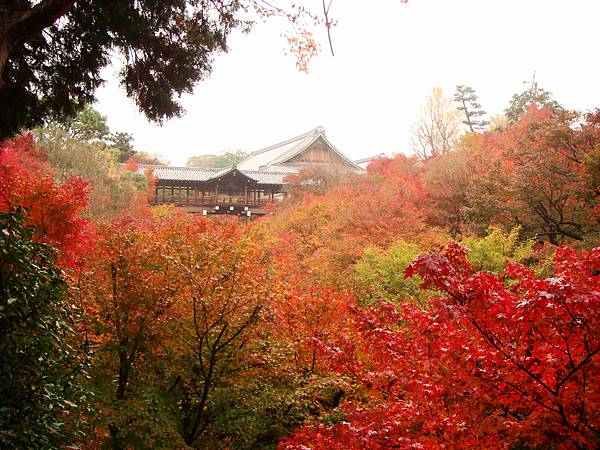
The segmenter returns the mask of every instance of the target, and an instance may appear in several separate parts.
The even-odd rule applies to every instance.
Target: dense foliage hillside
[[[21,136],[0,145],[0,362],[0,448],[242,448],[269,449],[502,448],[598,448],[600,440],[600,112],[582,113],[533,106],[516,121],[499,128],[463,135],[451,151],[423,159],[401,155],[375,160],[364,175],[322,181],[321,189],[298,180],[288,201],[273,208],[275,214],[251,223],[192,215],[169,207],[147,207],[145,193],[152,180],[144,180],[119,164],[119,153],[107,146],[62,135]]]

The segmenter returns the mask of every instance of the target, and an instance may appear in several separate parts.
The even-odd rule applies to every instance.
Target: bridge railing
[[[149,204],[153,205],[168,204],[172,204],[176,206],[180,206],[203,207],[201,206],[211,207],[223,205],[243,207],[263,207],[269,203],[271,203],[271,199],[246,199],[242,197],[220,197],[214,197],[204,196],[204,198],[197,198],[192,197],[186,198],[165,198],[164,200],[161,198],[153,198],[149,199]]]

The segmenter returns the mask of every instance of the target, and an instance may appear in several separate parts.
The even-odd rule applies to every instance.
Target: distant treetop
[[[462,85],[457,85],[453,100],[458,104],[457,109],[463,112],[465,117],[463,124],[467,125],[467,126],[471,132],[483,132],[490,122],[482,118],[487,113],[481,109],[481,105],[478,101],[478,97],[473,88]]]
[[[222,168],[233,166],[245,159],[248,155],[247,153],[238,149],[230,150],[217,154],[205,154],[188,158],[186,166],[190,167],[220,168]]]
[[[539,86],[534,77],[528,88],[523,92],[514,94],[508,106],[504,111],[506,117],[510,123],[516,123],[524,112],[528,109],[529,105],[535,104],[548,109],[562,109],[562,106],[558,102],[553,99],[552,93]]]

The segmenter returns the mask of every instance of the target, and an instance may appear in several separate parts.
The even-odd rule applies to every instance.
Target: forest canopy
[[[253,222],[241,222],[234,217],[193,215],[171,206],[148,207],[153,177],[139,175],[135,161],[119,166],[120,154],[105,141],[111,134],[91,111],[66,127],[51,127],[4,142],[0,148],[0,203],[2,231],[0,327],[3,346],[2,385],[12,394],[3,396],[0,441],[7,448],[77,445],[148,448],[217,448],[225,441],[230,448],[394,448],[398,446],[447,447],[594,448],[598,443],[599,274],[598,155],[600,132],[599,112],[582,113],[532,104],[516,123],[466,134],[452,150],[425,159],[401,155],[373,160],[365,174],[333,176],[317,186],[303,182],[310,173],[290,179],[293,194],[286,202],[270,205],[274,214]]]
[[[259,0],[89,2],[69,0],[0,2],[0,449],[98,448],[259,449],[277,450],[495,448],[519,450],[600,448],[600,110],[576,111],[561,105],[534,80],[510,99],[503,115],[487,115],[473,87],[458,85],[453,97],[434,87],[414,127],[413,153],[374,157],[365,171],[302,162],[302,168],[284,177],[286,190],[263,201],[258,219],[251,210],[238,215],[187,209],[173,195],[158,202],[158,157],[136,149],[130,129],[112,130],[107,119],[90,105],[113,51],[125,58],[120,81],[147,118],[159,121],[182,113],[179,97],[211,73],[214,53],[226,50],[231,31],[246,28],[246,9],[252,5],[260,18],[282,13],[295,24],[310,17],[328,31],[333,24],[326,1],[317,15],[297,4],[289,11]],[[247,153],[234,150],[190,158],[188,164],[246,183],[256,181],[235,170],[216,170],[237,164]],[[308,32],[289,40],[299,53],[301,70],[317,49]]]

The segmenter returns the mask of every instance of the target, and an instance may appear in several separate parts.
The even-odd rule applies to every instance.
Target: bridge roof
[[[205,182],[215,181],[227,174],[234,171],[238,171],[246,177],[255,181],[259,184],[270,185],[279,185],[284,184],[284,178],[289,174],[284,172],[268,171],[241,170],[235,167],[231,167],[219,169],[215,168],[187,167],[179,167],[159,165],[138,165],[138,173],[145,173],[147,169],[152,169],[153,176],[159,180],[172,181]]]

